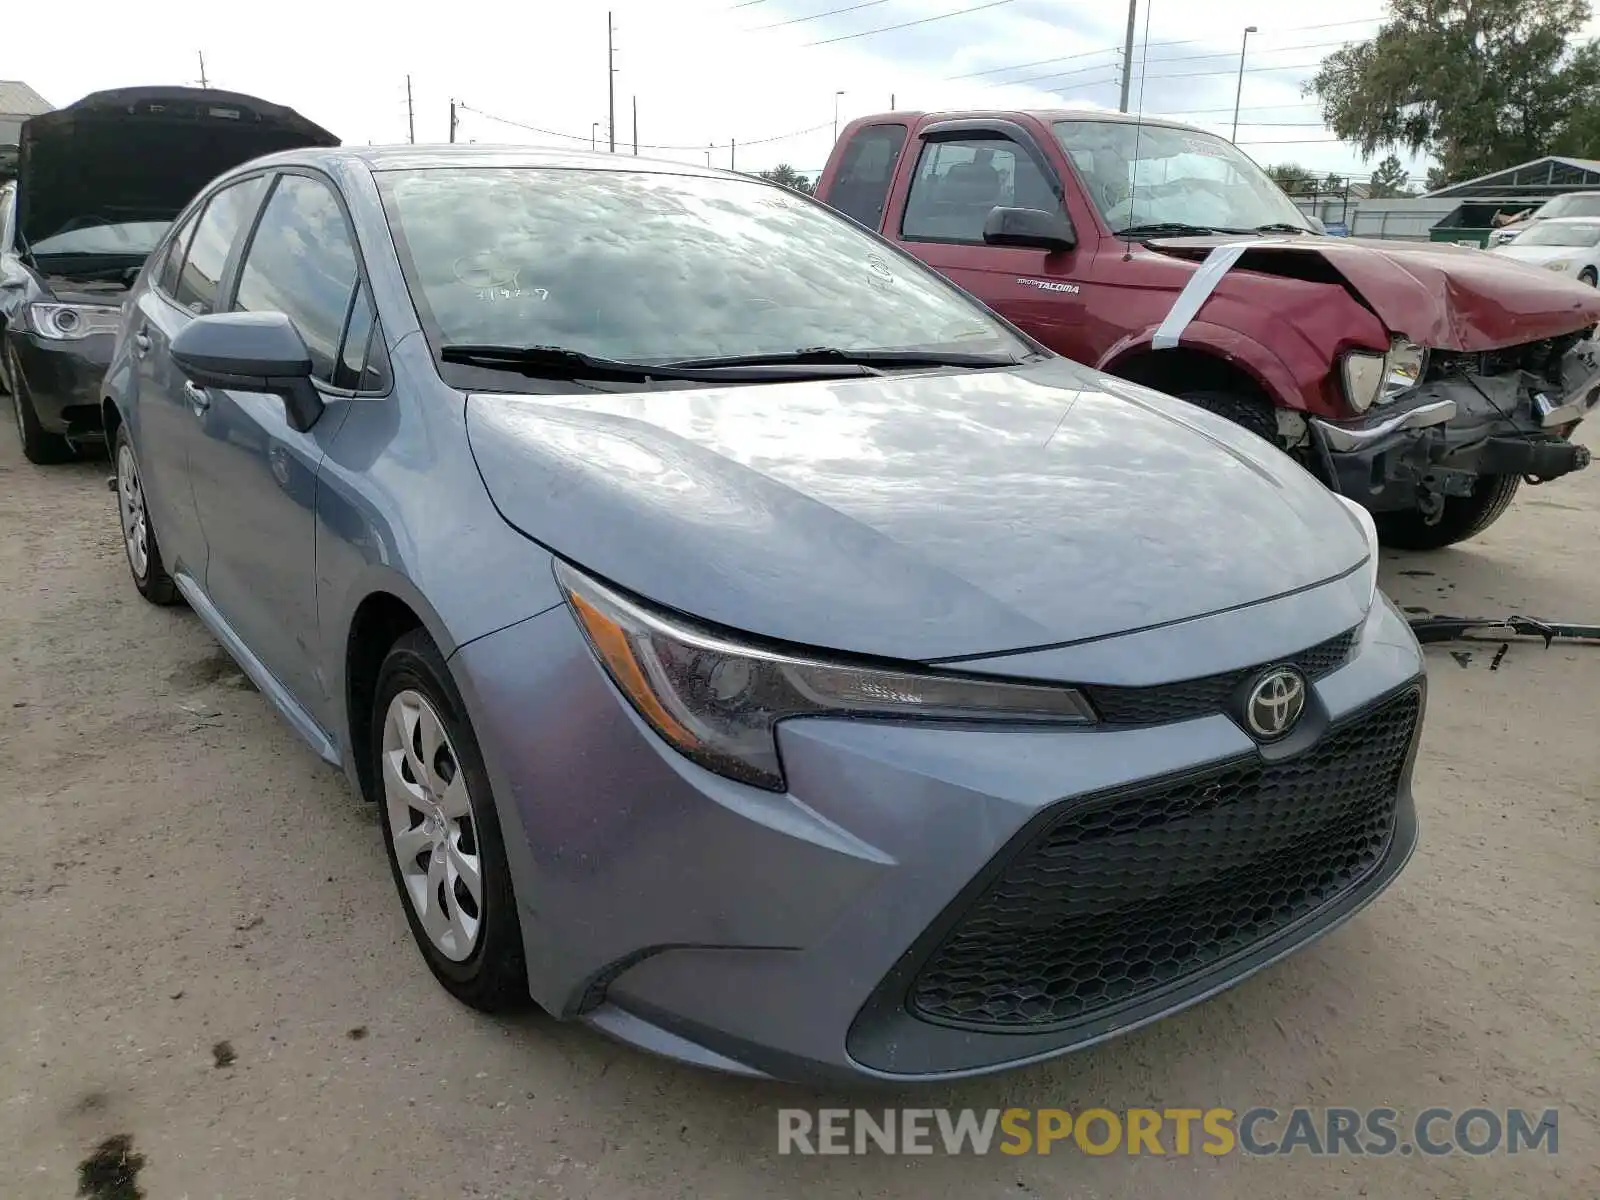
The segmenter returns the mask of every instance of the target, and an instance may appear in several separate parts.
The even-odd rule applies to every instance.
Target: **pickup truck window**
[[[1048,179],[1033,158],[1017,144],[1001,137],[976,135],[970,138],[932,141],[924,144],[909,191],[901,225],[902,236],[909,240],[982,244],[984,223],[995,206],[1012,206],[1057,211],[1060,204]]]
[[[829,202],[832,207],[874,231],[880,227],[890,185],[907,136],[907,126],[900,124],[877,124],[864,127],[851,138],[844,149],[838,173],[830,188]]]
[[[1250,231],[1267,224],[1307,225],[1301,212],[1254,162],[1221,137],[1187,129],[1104,121],[1076,120],[1055,122],[1054,133],[1072,161],[1090,197],[1113,233],[1134,225],[1173,222],[1213,229]]]

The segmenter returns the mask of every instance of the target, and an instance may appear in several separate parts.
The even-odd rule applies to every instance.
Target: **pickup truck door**
[[[1006,120],[955,120],[927,126],[914,140],[910,162],[903,166],[884,216],[884,234],[1059,353],[1083,360],[1089,351],[1084,342],[1083,280],[1093,251],[1093,236],[1071,251],[987,245],[983,239],[983,225],[994,207],[1042,208],[1066,214],[1062,177],[1025,127]]]

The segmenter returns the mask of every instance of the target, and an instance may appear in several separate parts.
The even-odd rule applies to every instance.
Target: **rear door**
[[[1069,251],[987,245],[983,239],[984,224],[994,207],[1034,208],[1066,214],[1062,176],[1026,128],[1012,121],[958,120],[933,124],[923,129],[911,147],[915,158],[886,213],[886,233],[901,245],[1059,353],[1082,358],[1083,284],[1095,241],[1093,231],[1081,230],[1079,246]]]
[[[886,122],[864,126],[852,133],[845,143],[834,172],[822,181],[818,193],[819,198],[836,210],[875,232],[880,231],[892,183],[907,139],[908,128],[904,123]]]
[[[196,418],[201,435],[190,463],[195,498],[208,549],[205,585],[209,600],[256,657],[300,705],[326,726],[329,710],[316,650],[319,643],[314,554],[317,474],[328,447],[348,413],[348,392],[341,392],[341,344],[348,323],[357,325],[363,351],[372,326],[363,292],[358,298],[359,267],[355,238],[333,184],[323,175],[295,170],[277,175],[227,288],[227,309],[249,312],[282,312],[290,317],[310,351],[314,378],[327,406],[320,420],[306,433],[290,428],[281,398],[269,394],[206,388],[206,405]],[[353,305],[359,298],[364,307],[352,318]]]
[[[180,226],[139,296],[132,334],[137,400],[133,430],[146,500],[170,572],[182,573],[203,586],[206,567],[206,546],[189,477],[191,449],[196,437],[196,416],[186,379],[171,360],[170,341],[194,318],[216,310],[220,288],[234,246],[256,211],[266,179],[258,175],[230,183],[216,192]]]

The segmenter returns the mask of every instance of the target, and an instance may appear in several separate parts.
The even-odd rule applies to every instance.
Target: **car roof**
[[[508,145],[467,144],[355,146],[287,151],[256,160],[251,166],[298,164],[334,168],[360,166],[374,172],[450,168],[547,168],[606,171],[632,171],[702,177],[727,177],[747,179],[751,177],[696,165],[619,153],[597,152]]]
[[[1060,108],[1054,109],[1000,110],[892,111],[855,118],[851,125],[882,123],[912,123],[922,120],[930,121],[983,119],[1014,120],[1020,115],[1048,125],[1056,122],[1097,122],[1135,124],[1186,131],[1216,137],[1221,137],[1213,131],[1172,119],[1152,114],[1125,113],[1112,110],[1085,108]]]

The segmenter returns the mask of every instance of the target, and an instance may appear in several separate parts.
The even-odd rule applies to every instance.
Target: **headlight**
[[[1387,373],[1387,356],[1356,351],[1345,353],[1341,365],[1344,390],[1349,403],[1358,412],[1364,412],[1376,401],[1385,386]]]
[[[1360,504],[1342,495],[1335,493],[1335,497],[1350,511],[1362,529],[1368,543],[1368,556],[1362,568],[1362,588],[1366,604],[1370,608],[1377,591],[1380,554],[1378,536],[1374,520],[1370,512]]]
[[[724,635],[644,607],[559,561],[556,577],[595,654],[614,683],[648,724],[678,751],[718,774],[771,790],[785,789],[774,726],[786,718],[822,714],[907,717],[940,720],[1085,725],[1095,718],[1081,694],[1069,688],[892,669],[799,657],[732,641]]]
[[[1421,383],[1426,373],[1428,353],[1424,347],[1400,338],[1394,338],[1386,362],[1387,375],[1381,402],[1385,402]]]
[[[37,303],[29,306],[29,324],[34,331],[44,337],[55,340],[75,340],[102,333],[116,333],[120,325],[121,313],[119,307],[92,305]]]

